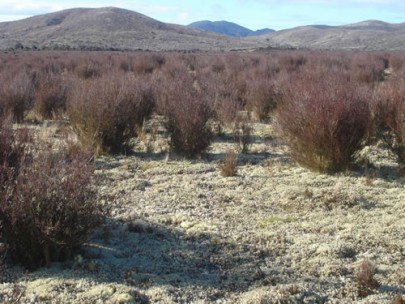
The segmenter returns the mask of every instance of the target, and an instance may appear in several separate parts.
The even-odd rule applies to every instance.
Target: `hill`
[[[298,27],[291,29],[268,33],[268,29],[253,31],[233,23],[223,21],[215,22],[205,21],[186,26],[164,23],[133,11],[111,7],[103,8],[76,8],[32,17],[17,21],[0,23],[0,50],[22,48],[26,49],[99,50],[145,50],[162,51],[181,50],[190,51],[195,50],[212,51],[249,50],[269,48],[278,48],[344,50],[405,50],[405,23],[395,24],[372,20],[341,26],[314,25]]]
[[[111,7],[104,8],[78,8],[65,10],[53,13],[36,16],[17,21],[0,23],[0,49],[6,49],[20,47],[35,49],[81,49],[104,50],[191,50],[197,49],[202,50],[217,50],[244,49],[252,47],[252,43],[248,41],[241,41],[205,32],[184,26],[160,22],[139,13],[123,9]]]
[[[208,32],[235,37],[244,37],[260,35],[270,33],[275,31],[267,28],[255,31],[249,29],[232,22],[224,21],[217,21],[211,22],[213,21],[203,20],[205,21],[200,21],[189,24],[189,28],[190,27]]]
[[[273,46],[307,49],[326,49],[331,50],[335,49],[376,50],[405,50],[405,23],[397,24],[393,24],[372,20],[341,26],[310,25],[279,31],[269,34],[258,36],[257,38],[268,43]]]

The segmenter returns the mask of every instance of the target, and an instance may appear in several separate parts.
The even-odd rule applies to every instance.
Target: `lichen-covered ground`
[[[386,151],[373,147],[369,157],[374,166],[365,177],[362,171],[352,171],[332,176],[313,173],[294,164],[288,156],[286,149],[276,140],[270,125],[255,124],[254,143],[249,154],[239,156],[237,177],[221,177],[219,163],[227,149],[234,146],[231,136],[217,137],[205,157],[199,160],[189,160],[173,155],[167,160],[163,148],[152,147],[147,154],[140,142],[136,146],[137,152],[130,156],[104,157],[97,160],[97,181],[100,192],[111,196],[111,216],[104,227],[100,227],[75,260],[28,273],[17,267],[9,268],[10,281],[0,286],[0,303],[12,298],[19,303],[391,303],[396,295],[405,295],[405,179]],[[365,261],[369,261],[377,267],[375,278],[380,284],[368,297],[359,298],[356,277],[359,267]]]

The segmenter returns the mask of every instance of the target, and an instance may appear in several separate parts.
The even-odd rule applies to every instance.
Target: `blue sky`
[[[182,24],[188,24],[195,21],[204,20],[218,21],[223,20],[234,22],[254,30],[267,27],[278,30],[303,25],[315,24],[338,25],[348,24],[366,20],[374,19],[394,23],[400,23],[405,22],[405,0],[399,0],[272,0],[206,0],[202,1],[192,0],[151,0],[147,1],[129,0],[118,0],[114,1],[108,0],[59,1],[39,0],[0,0],[0,22],[20,19],[35,15],[47,13],[68,8],[81,7],[95,7],[112,6],[124,8],[139,12],[161,21]]]

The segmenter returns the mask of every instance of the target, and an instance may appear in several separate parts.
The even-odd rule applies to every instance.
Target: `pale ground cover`
[[[0,302],[14,297],[18,303],[390,303],[398,293],[405,298],[405,178],[400,176],[397,165],[386,151],[373,147],[369,157],[375,167],[365,176],[361,170],[334,175],[324,175],[311,172],[296,165],[288,156],[287,150],[276,138],[270,124],[254,124],[254,143],[249,154],[239,156],[237,177],[221,177],[219,163],[228,149],[235,147],[230,133],[216,138],[206,156],[197,160],[187,160],[175,155],[166,160],[165,143],[149,145],[148,150],[140,141],[136,145],[136,153],[128,156],[104,157],[97,160],[97,187],[111,198],[104,203],[111,205],[111,215],[106,224],[94,234],[81,253],[72,262],[60,263],[28,273],[17,267],[9,268],[10,281],[0,286]],[[381,285],[367,298],[358,298],[356,275],[362,261],[371,261],[377,268],[376,278]],[[52,125],[41,129],[40,134],[53,141],[66,135]]]

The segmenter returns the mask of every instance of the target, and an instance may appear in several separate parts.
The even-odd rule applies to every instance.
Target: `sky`
[[[405,0],[399,0],[221,0],[205,0],[201,1],[193,0],[151,0],[147,1],[129,0],[85,0],[81,1],[75,0],[71,1],[63,0],[0,0],[0,22],[17,20],[36,15],[48,13],[69,8],[84,7],[100,7],[111,6],[123,8],[138,12],[163,22],[174,23],[186,25],[195,21],[206,20],[216,21],[223,20],[236,23],[253,30],[265,28],[271,28],[277,30],[292,28],[297,26],[318,24],[327,25],[342,25],[354,23],[366,20],[379,20],[394,23],[400,23],[405,22]]]

